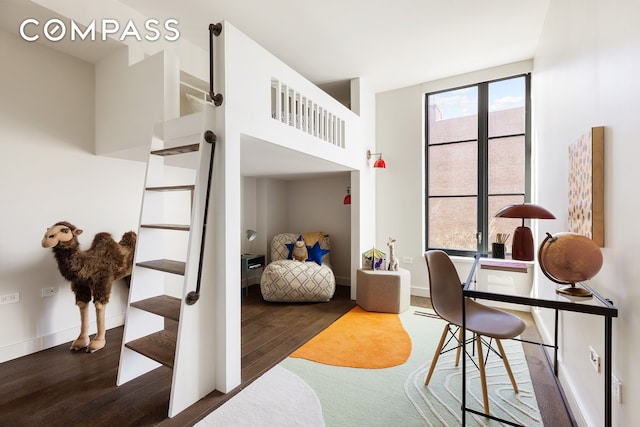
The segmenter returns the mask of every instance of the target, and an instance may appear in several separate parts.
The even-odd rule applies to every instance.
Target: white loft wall
[[[130,159],[147,162],[153,126],[158,121],[171,119],[179,116],[179,64],[176,58],[166,52],[160,52],[130,66],[128,60],[129,49],[125,47],[98,62],[96,66],[96,134],[95,138],[96,154]]]
[[[148,17],[136,10],[118,1],[84,0],[80,8],[76,0],[30,0],[36,3],[74,21],[87,25],[90,21],[106,18],[115,19],[122,23],[132,20],[138,29],[143,32],[145,22]],[[182,37],[176,42],[165,41],[162,37],[155,41],[139,41],[132,37],[126,37],[123,43],[129,47],[128,54],[129,63],[133,64],[147,57],[162,51],[168,52],[174,56],[181,58],[181,69],[204,81],[208,81],[208,52],[204,51]],[[202,28],[202,37],[208,37],[208,25]],[[179,23],[176,28],[180,29]]]
[[[224,22],[222,36],[225,40],[224,49],[233,53],[226,56],[225,69],[226,86],[231,92],[225,94],[225,109],[234,112],[233,116],[237,118],[237,123],[233,123],[232,129],[237,129],[240,133],[259,138],[298,151],[356,169],[360,167],[361,161],[353,153],[365,151],[362,139],[362,127],[357,115],[286,65],[239,31],[228,22]],[[327,142],[323,142],[312,136],[272,118],[271,105],[271,78],[277,79],[330,111],[334,112],[346,122],[346,145],[344,149]],[[221,91],[217,86],[216,91]]]
[[[2,223],[15,232],[12,239],[0,242],[0,295],[20,293],[20,302],[2,306],[0,312],[0,362],[74,340],[79,332],[79,314],[69,285],[59,273],[51,251],[41,248],[40,242],[47,227],[60,220],[68,220],[85,231],[79,241],[87,249],[94,235],[101,231],[109,231],[118,239],[123,232],[137,228],[145,168],[144,163],[94,156],[94,66],[35,43],[26,43],[16,35],[0,31],[0,50],[9,61],[0,61],[0,90],[4,100],[0,105],[0,144],[4,153],[0,158],[2,206]],[[128,292],[125,283],[117,282],[114,286],[110,303],[107,307],[107,327],[113,327],[123,324]],[[41,287],[59,287],[58,295],[42,299]]]
[[[541,203],[556,214],[557,220],[544,223],[551,233],[567,230],[568,146],[593,126],[605,126],[605,240],[603,269],[589,284],[618,306],[620,317],[613,321],[613,374],[623,382],[623,404],[613,403],[614,426],[636,425],[640,415],[640,367],[636,360],[640,350],[637,327],[640,323],[640,276],[636,254],[638,247],[637,213],[640,209],[637,186],[640,181],[640,171],[638,167],[640,124],[635,103],[639,93],[640,47],[640,4],[635,0],[560,0],[550,2],[548,15],[536,55],[532,85],[533,95],[534,135],[536,147],[538,193]],[[604,352],[603,320],[589,316],[563,315],[561,319],[561,379],[576,401],[572,411],[579,416],[580,425],[602,426],[604,408],[602,399],[605,380],[602,372],[596,373],[589,363],[588,350],[590,345],[602,356]],[[553,333],[553,319],[550,314],[541,313],[540,328]],[[539,274],[541,295],[552,292],[553,286]]]
[[[353,111],[358,114],[362,122],[363,140],[363,147],[359,150],[355,150],[354,155],[356,160],[360,162],[357,170],[351,172],[350,182],[352,198],[351,211],[351,268],[350,277],[354,279],[351,283],[351,298],[356,300],[357,292],[357,284],[355,279],[357,276],[357,270],[361,265],[361,254],[375,245],[376,239],[376,173],[377,169],[373,169],[371,160],[367,160],[365,155],[367,148],[374,152],[378,152],[376,145],[376,96],[363,79],[358,78],[351,81],[351,103]]]
[[[377,150],[383,153],[388,169],[376,170],[376,210],[377,214],[376,231],[376,246],[386,252],[386,242],[390,236],[397,239],[395,250],[401,267],[411,271],[412,294],[428,296],[428,280],[426,266],[424,259],[425,241],[425,223],[424,200],[425,191],[424,174],[424,97],[426,93],[532,71],[533,64],[532,60],[515,63],[378,94],[376,98],[376,138]],[[411,258],[413,263],[403,263],[405,257]]]
[[[374,231],[366,236],[359,230],[361,219],[373,210],[373,175],[369,172],[359,172],[367,167],[366,148],[374,148],[374,96],[361,81],[352,82],[352,94],[355,100],[354,111],[361,113],[361,117],[312,84],[225,21],[222,34],[223,50],[230,53],[226,55],[223,78],[216,72],[216,91],[224,87],[225,134],[223,139],[226,175],[230,179],[224,185],[229,195],[238,193],[240,185],[234,182],[233,173],[234,168],[239,168],[240,158],[238,150],[242,135],[254,136],[263,140],[314,156],[330,160],[335,163],[352,169],[351,183],[354,202],[351,215],[352,229],[351,241],[360,244],[362,239],[367,242],[372,242]],[[346,123],[345,148],[340,148],[273,119],[271,113],[271,82],[274,78],[278,80],[341,117]],[[225,214],[228,218],[226,229],[242,229],[241,223],[236,227],[233,218],[240,209],[240,201],[236,201],[237,206],[227,205]],[[353,257],[354,252],[359,253],[364,249],[360,246],[351,250],[351,277],[357,267],[358,257]],[[267,241],[262,243],[266,249],[274,231],[267,231]],[[367,147],[365,134],[371,137]],[[236,273],[231,271],[229,278]],[[367,193],[361,195],[361,189]]]

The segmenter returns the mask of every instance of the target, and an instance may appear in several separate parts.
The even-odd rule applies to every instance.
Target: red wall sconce
[[[386,164],[384,160],[382,158],[382,153],[372,153],[371,150],[367,150],[367,159],[371,159],[372,156],[377,156],[377,158],[374,163],[373,166],[375,168],[386,168]]]

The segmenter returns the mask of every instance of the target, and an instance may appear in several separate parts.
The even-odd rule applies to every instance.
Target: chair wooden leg
[[[480,335],[476,335],[476,339],[478,356],[478,367],[479,367],[482,390],[485,412],[488,416],[490,414],[489,407],[488,394],[486,380],[484,360],[483,356],[482,347],[482,341]]]
[[[509,363],[507,358],[500,340],[496,338],[496,343],[503,361],[504,363],[505,368],[507,372],[511,382],[515,393],[518,393],[519,391]]]
[[[457,367],[459,364],[460,357],[461,351],[465,343],[464,344],[463,337],[463,332],[462,328],[459,328],[459,336],[458,340],[459,344],[457,349],[456,352],[455,366]]]
[[[436,350],[427,376],[425,380],[425,385],[428,385],[441,352],[449,329],[449,324],[445,325],[441,338]]]

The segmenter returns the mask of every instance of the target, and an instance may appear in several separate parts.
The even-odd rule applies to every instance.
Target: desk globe
[[[595,276],[602,269],[603,257],[599,247],[592,239],[575,233],[564,232],[552,235],[548,233],[546,237],[539,247],[538,258],[542,272],[552,281],[563,285],[569,285],[556,290],[557,293],[581,297],[588,297],[592,295],[588,290],[575,286],[575,283],[588,280]]]

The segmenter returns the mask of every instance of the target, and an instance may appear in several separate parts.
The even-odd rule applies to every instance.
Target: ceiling
[[[226,20],[313,83],[322,85],[361,77],[377,93],[463,73],[533,58],[547,11],[549,0],[382,0],[230,0],[119,0],[147,16],[162,19],[174,18],[178,20],[181,36],[208,50],[208,24]]]
[[[147,16],[162,20],[173,18],[178,20],[181,37],[191,41],[205,50],[209,48],[208,24],[226,20],[296,71],[343,102],[348,98],[349,80],[359,76],[376,93],[392,90],[463,73],[533,58],[550,0],[376,0],[204,0],[119,0]],[[335,173],[344,168],[283,147],[281,153],[274,152],[274,146],[252,138],[242,138],[242,175],[271,176],[293,180],[302,173]],[[305,171],[292,169],[295,164],[305,165]]]
[[[208,24],[226,20],[306,78],[341,100],[348,95],[348,80],[359,77],[376,93],[392,90],[459,74],[533,58],[550,0],[394,0],[323,0],[319,2],[303,0],[118,0],[123,4],[157,20],[178,19],[181,39],[187,39],[208,51]],[[0,27],[14,33],[25,17],[52,18],[52,12],[25,0],[1,0]],[[41,38],[40,42],[90,62],[95,62],[121,46],[119,42],[95,43],[51,43]],[[292,164],[291,158],[307,157],[299,163],[309,166],[310,156],[293,151],[260,156],[242,156],[243,160],[268,157],[274,161],[243,165],[243,175],[281,175],[279,163]],[[258,152],[265,149],[264,142],[246,137],[242,144],[244,152]],[[321,160],[313,169],[337,172],[344,168]],[[281,178],[293,180],[297,172]]]
[[[208,51],[208,24],[226,20],[313,83],[333,92],[340,83],[359,77],[376,93],[482,69],[533,58],[550,0],[394,0],[323,0],[319,2],[304,0],[121,0],[110,0],[117,1],[146,15],[160,20],[177,19],[180,36]],[[28,17],[44,20],[56,16],[46,9],[26,0],[0,0],[0,28],[16,33],[20,22]],[[96,43],[67,43],[48,43],[51,47],[94,63],[122,45],[118,42]],[[99,4],[106,0],[82,0]]]

